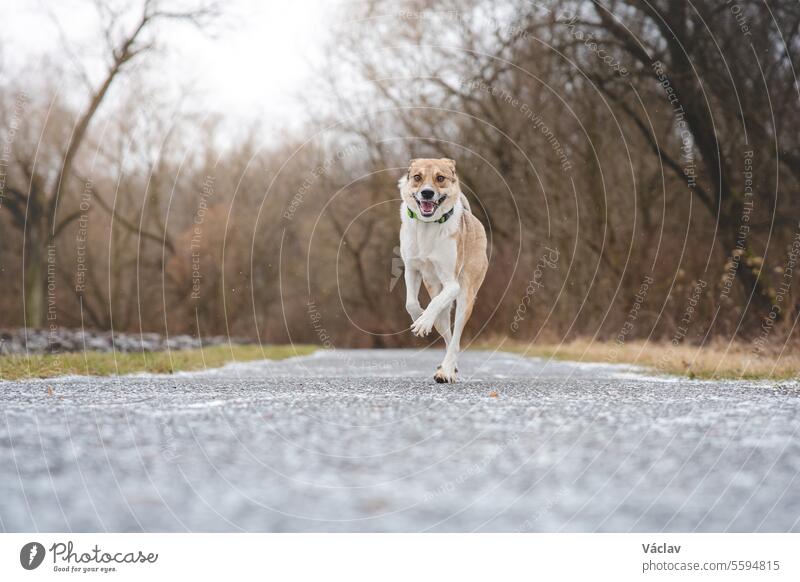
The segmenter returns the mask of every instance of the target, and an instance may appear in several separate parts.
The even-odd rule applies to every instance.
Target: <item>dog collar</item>
[[[454,214],[455,206],[452,209],[444,214],[438,219],[434,222],[440,223],[440,224],[445,222]],[[417,218],[416,214],[412,211],[410,207],[407,207],[408,216],[412,219],[416,219]]]

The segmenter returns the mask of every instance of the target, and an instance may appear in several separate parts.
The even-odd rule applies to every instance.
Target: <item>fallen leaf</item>
[[[48,386],[47,391],[48,396],[52,396],[51,397],[54,395],[54,391],[52,387],[50,386]]]
[[[490,398],[491,397],[496,398],[498,397],[498,393],[495,391],[493,391],[489,393]]]

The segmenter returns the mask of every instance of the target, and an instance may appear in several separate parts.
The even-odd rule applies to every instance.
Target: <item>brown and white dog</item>
[[[402,199],[401,212],[400,249],[405,268],[406,308],[413,321],[411,329],[414,334],[421,337],[427,335],[434,326],[446,343],[446,353],[433,378],[440,383],[456,381],[457,361],[462,333],[472,311],[475,299],[488,267],[486,234],[483,225],[471,212],[467,199],[461,192],[454,160],[442,158],[438,159],[412,159],[406,176],[398,181]],[[431,299],[424,311],[418,302],[421,282],[425,285]],[[455,316],[452,331],[450,323],[452,303],[455,302]]]

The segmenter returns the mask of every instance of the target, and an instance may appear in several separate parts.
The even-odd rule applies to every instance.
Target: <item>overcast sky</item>
[[[230,0],[224,3],[227,24],[215,39],[184,26],[172,26],[168,37],[161,40],[167,50],[157,61],[169,73],[158,81],[171,88],[190,85],[196,88],[192,97],[210,112],[224,113],[234,123],[259,120],[272,127],[295,122],[302,116],[302,106],[294,98],[308,80],[310,73],[309,63],[319,59],[326,36],[326,21],[331,18],[334,2],[319,0],[264,1],[254,0]],[[68,67],[70,62],[62,47],[66,43],[77,60],[97,76],[100,62],[95,57],[102,52],[97,42],[99,25],[95,17],[96,12],[90,0],[0,0],[0,12],[3,16],[2,68],[5,75],[24,75],[30,65],[49,58]]]

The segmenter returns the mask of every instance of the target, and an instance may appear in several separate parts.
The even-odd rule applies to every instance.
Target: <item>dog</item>
[[[468,202],[460,188],[455,161],[447,158],[433,159],[411,159],[407,173],[398,182],[402,200],[401,210],[400,247],[406,290],[406,308],[412,320],[411,331],[419,337],[427,336],[434,326],[444,340],[446,347],[445,357],[433,376],[437,383],[451,383],[457,380],[457,362],[463,330],[471,315],[478,291],[484,279],[488,266],[486,233],[482,224],[472,213]],[[419,291],[423,282],[431,298],[424,311],[419,303]],[[451,309],[455,301],[454,323],[451,331]]]

